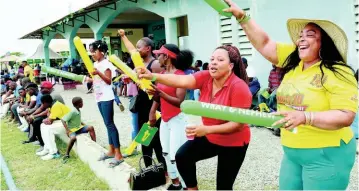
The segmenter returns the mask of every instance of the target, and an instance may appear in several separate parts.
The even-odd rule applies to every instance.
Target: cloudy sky
[[[9,51],[11,52],[16,51],[24,52],[26,54],[30,54],[34,52],[41,41],[39,40],[17,40],[22,36],[52,22],[68,14],[99,0],[0,0],[0,38],[0,56]]]

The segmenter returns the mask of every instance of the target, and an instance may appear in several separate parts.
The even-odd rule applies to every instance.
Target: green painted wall
[[[100,8],[100,23],[91,19],[86,19],[86,23],[94,32],[96,38],[101,39],[103,33],[107,27],[117,15],[131,7],[138,7],[156,13],[164,18],[166,43],[178,44],[176,18],[187,15],[188,19],[189,39],[188,46],[195,54],[195,60],[200,59],[205,62],[208,61],[212,53],[220,44],[220,34],[219,17],[218,13],[209,6],[202,0],[167,0],[166,3],[157,0],[157,4],[152,4],[152,1],[139,1],[135,3],[128,1],[117,1],[117,11],[106,8]],[[357,68],[358,62],[355,51],[354,15],[353,0],[251,0],[233,0],[243,8],[250,8],[252,17],[269,35],[274,41],[286,42],[290,43],[290,39],[286,27],[286,21],[290,18],[306,18],[329,19],[341,26],[346,33],[349,40],[348,63]],[[267,85],[268,76],[271,66],[257,51],[253,49],[253,53],[252,60],[249,64],[253,66],[256,72],[256,76],[260,79],[263,88]],[[83,23],[79,21],[75,21],[75,27],[65,26],[65,33],[61,34],[70,41],[70,53],[72,57],[76,52],[72,43],[72,39],[76,34],[77,30]],[[238,38],[238,25],[233,25],[233,44],[239,47]],[[49,37],[44,36],[45,48],[54,35],[51,31]],[[148,33],[152,33],[150,24]],[[236,24],[234,17],[231,22]],[[158,35],[160,40],[164,36]],[[94,17],[96,12],[91,13]]]
[[[166,43],[165,25],[164,21],[160,21],[158,22],[152,23],[148,25],[147,29],[148,33],[148,35],[153,35],[153,40],[155,44],[155,48],[158,49],[165,43]]]

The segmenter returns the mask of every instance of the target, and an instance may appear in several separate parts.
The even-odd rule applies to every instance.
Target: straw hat
[[[289,19],[287,22],[287,26],[289,34],[292,40],[296,45],[296,41],[300,38],[300,33],[305,27],[308,23],[314,23],[321,27],[329,36],[333,41],[340,54],[343,58],[345,63],[347,63],[348,40],[344,31],[338,26],[332,22],[331,21],[323,20],[300,19]]]

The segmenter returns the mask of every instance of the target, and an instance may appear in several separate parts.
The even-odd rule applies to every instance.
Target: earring
[[[322,56],[321,55],[321,50],[323,49],[320,49],[319,54],[320,59],[323,60]]]

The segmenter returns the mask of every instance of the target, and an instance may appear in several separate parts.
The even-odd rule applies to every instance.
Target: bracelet
[[[154,74],[151,80],[151,82],[155,82],[157,79],[157,78]]]
[[[242,16],[243,17],[237,20],[239,23],[240,24],[242,24],[248,22],[251,18],[249,14],[246,13]]]
[[[240,19],[237,19],[238,22],[241,23],[245,17],[246,16],[246,12],[244,12],[244,13]]]
[[[310,112],[310,119],[311,117],[310,122],[310,126],[313,126],[314,118],[315,116],[313,112]]]
[[[305,125],[309,125],[311,118],[310,114],[308,112],[304,112],[305,118]]]

